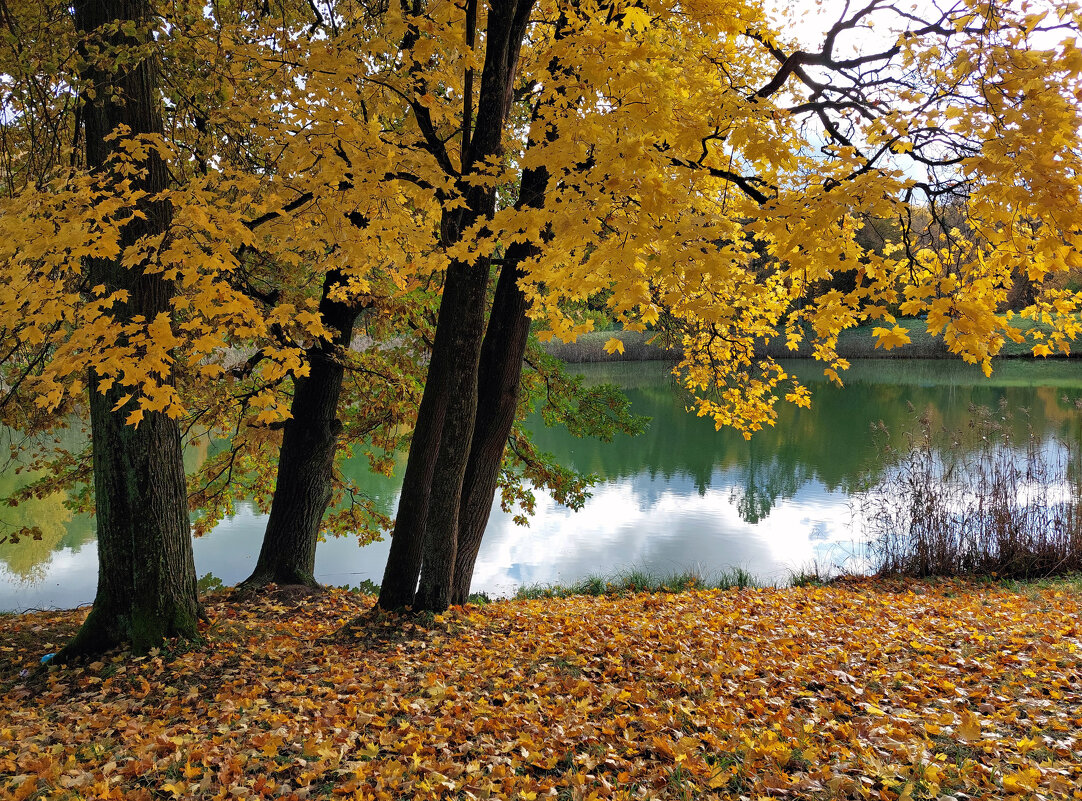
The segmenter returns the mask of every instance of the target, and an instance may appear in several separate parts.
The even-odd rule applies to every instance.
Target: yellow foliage
[[[165,7],[156,32],[133,39],[132,48],[153,48],[169,73],[166,137],[116,132],[111,181],[81,170],[78,152],[42,152],[30,129],[47,116],[71,127],[78,87],[52,53],[75,51],[70,23],[31,3],[13,3],[12,18],[36,35],[0,45],[0,76],[10,123],[8,192],[0,204],[0,331],[22,347],[4,354],[9,377],[29,368],[24,385],[41,409],[59,414],[83,391],[87,374],[135,399],[129,421],[154,412],[176,417],[226,397],[244,397],[253,423],[280,422],[285,404],[262,395],[305,374],[304,349],[331,335],[315,305],[330,275],[329,299],[382,310],[384,334],[414,331],[452,259],[470,265],[504,257],[513,243],[529,243],[520,283],[544,338],[573,339],[590,328],[570,308],[604,290],[611,314],[628,329],[663,328],[684,347],[678,373],[697,397],[696,412],[750,433],[774,423],[777,396],[805,406],[810,397],[760,352],[763,341],[806,342],[833,381],[846,367],[834,351],[839,332],[875,318],[877,346],[890,350],[909,341],[891,314],[922,315],[951,352],[988,370],[1005,341],[1023,336],[1002,311],[1013,285],[1024,278],[1035,286],[1028,315],[1052,327],[1034,354],[1067,353],[1081,332],[1078,297],[1053,281],[1082,265],[1081,53],[1074,39],[1050,34],[1080,27],[1074,4],[1053,0],[1037,14],[1022,6],[957,3],[932,25],[915,25],[880,56],[869,55],[866,73],[885,76],[870,95],[838,55],[800,51],[755,0],[658,0],[610,5],[533,3],[518,68],[516,101],[502,142],[472,162],[463,150],[465,109],[475,112],[486,39],[465,45],[465,4],[436,0],[416,20],[394,2],[378,13],[364,5],[334,4],[333,20],[313,18],[310,4],[286,2],[274,15],[184,1]],[[121,323],[125,296],[105,285],[83,286],[87,258],[163,276],[176,288],[169,315]],[[127,244],[122,233],[152,200],[173,210],[168,232]],[[161,197],[148,198],[132,185],[152,152],[164,159],[174,180]],[[488,187],[495,189],[497,204],[460,233],[444,230],[447,220]],[[548,179],[540,202],[515,197],[525,171],[543,169]],[[258,352],[244,391],[235,391],[230,352]],[[857,29],[881,21],[875,5],[847,12]],[[899,221],[876,247],[865,238],[874,221]],[[487,4],[480,4],[478,30],[489,24]],[[804,67],[832,75],[817,85]],[[30,99],[48,97],[49,114]]]
[[[617,353],[622,354],[624,351],[624,344],[619,338],[611,337],[604,343],[604,350],[610,354],[615,354]]]

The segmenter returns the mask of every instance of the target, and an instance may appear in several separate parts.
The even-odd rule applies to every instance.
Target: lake
[[[521,585],[572,581],[596,573],[609,575],[633,568],[662,574],[692,568],[706,576],[739,566],[765,582],[784,582],[790,574],[809,567],[861,569],[860,533],[852,526],[854,494],[889,466],[878,460],[870,427],[883,420],[897,445],[920,412],[953,431],[967,425],[971,403],[997,408],[1002,400],[1043,442],[1080,444],[1080,415],[1074,401],[1082,396],[1082,372],[1076,362],[1015,360],[1000,363],[990,380],[976,368],[955,361],[871,360],[854,362],[843,390],[821,380],[821,367],[806,361],[785,363],[814,391],[812,409],[798,409],[782,403],[777,427],[756,434],[750,442],[733,431],[716,432],[711,422],[685,412],[686,395],[673,384],[666,365],[655,362],[573,366],[590,380],[624,386],[635,413],[653,418],[646,432],[637,438],[620,437],[610,443],[576,439],[533,420],[537,445],[578,469],[601,477],[584,509],[573,513],[538,492],[536,513],[528,527],[519,526],[497,508],[493,513],[474,575],[474,590],[505,596]],[[0,511],[0,525],[39,525],[43,539],[0,544],[0,610],[71,607],[92,602],[96,583],[96,549],[92,519],[67,512],[59,496]],[[237,514],[194,543],[197,574],[211,574],[229,586],[248,577],[259,549],[265,518],[242,504]],[[324,584],[353,586],[381,578],[389,543],[379,542],[361,548],[348,537],[319,544],[315,575]],[[393,512],[398,492],[396,480],[366,474],[363,459],[348,464],[365,491],[384,509]],[[10,490],[15,476],[0,476],[0,490]]]

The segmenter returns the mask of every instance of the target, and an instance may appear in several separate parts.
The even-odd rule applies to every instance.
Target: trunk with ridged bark
[[[403,483],[392,543],[378,604],[385,609],[411,606],[416,610],[442,611],[450,604],[458,536],[458,517],[477,413],[478,370],[484,327],[489,261],[484,255],[471,264],[455,261],[449,266],[439,313],[432,357]],[[515,71],[533,0],[509,0],[490,5],[485,41],[485,59],[481,77],[476,120],[472,135],[464,136],[462,174],[468,177],[476,167],[502,158],[504,131],[513,96]],[[497,190],[480,183],[464,192],[465,206],[444,213],[440,244],[453,247],[473,224],[494,214]],[[469,129],[472,111],[467,105],[464,128]],[[443,146],[429,133],[430,145],[438,151]]]
[[[343,351],[349,347],[359,307],[331,299],[333,290],[346,280],[341,272],[333,269],[326,277],[319,309],[324,325],[334,332],[331,339],[319,341],[308,350],[309,375],[296,378],[290,418],[285,424],[272,505],[259,556],[253,574],[240,586],[252,588],[267,584],[319,586],[314,576],[316,546],[321,523],[332,496],[334,460],[343,424],[336,417],[345,370],[342,359]]]
[[[478,391],[477,387],[478,365],[484,330],[484,315],[488,273],[473,266],[455,264],[449,269],[440,316],[442,324],[447,309],[453,316],[453,324],[446,326],[449,335],[442,340],[437,339],[432,359],[453,360],[454,366],[445,389],[448,399],[442,427],[440,448],[434,466],[428,499],[429,510],[424,531],[421,574],[415,604],[418,609],[443,610],[450,604],[458,536],[458,516],[477,412]]]
[[[96,374],[89,375],[92,451],[99,562],[98,586],[93,608],[79,632],[59,656],[60,660],[128,644],[141,653],[172,637],[196,637],[199,614],[179,425],[160,412],[147,412],[137,428],[124,423],[132,407],[121,402],[125,389],[114,386],[103,394]],[[81,77],[94,91],[84,91],[83,120],[87,167],[104,172],[116,143],[105,139],[123,124],[134,134],[162,134],[156,76],[153,64],[145,58],[112,73],[89,61]],[[73,5],[76,28],[105,52],[139,46],[138,37],[150,37],[151,9],[143,0],[79,0]],[[104,285],[108,291],[127,290],[128,301],[112,310],[120,320],[169,314],[173,285],[158,274],[124,266],[119,260],[88,259],[86,267],[90,286]],[[149,198],[140,202],[141,217],[124,227],[121,246],[129,246],[142,237],[158,235],[168,228],[172,211],[167,203],[150,199],[168,186],[167,170],[154,152],[143,165],[145,172],[132,178],[134,188],[145,190]]]
[[[463,605],[468,599],[474,568],[494,501],[504,453],[517,413],[523,361],[529,337],[528,300],[517,284],[522,276],[520,266],[525,259],[535,255],[536,247],[528,242],[515,242],[508,248],[497,284],[481,350],[477,389],[478,401],[475,425],[458,516],[457,545],[450,603]],[[517,207],[540,209],[544,207],[549,172],[543,166],[523,171]],[[538,120],[540,106],[534,109],[533,122]],[[558,22],[556,36],[561,36],[561,26]],[[549,129],[546,136],[553,136],[555,132]]]
[[[516,416],[523,358],[529,334],[529,319],[526,314],[527,301],[517,284],[518,272],[514,265],[518,261],[509,253],[508,262],[502,269],[482,347],[478,374],[476,423],[470,448],[457,522],[457,544],[450,599],[451,604],[464,604],[468,598],[474,567],[493,504],[505,448]]]

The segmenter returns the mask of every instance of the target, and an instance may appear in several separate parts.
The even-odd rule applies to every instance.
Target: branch
[[[472,125],[473,104],[473,91],[474,71],[471,67],[465,70],[464,78],[463,103],[462,139],[460,156],[461,168],[465,172],[468,162],[468,155]],[[468,53],[475,47],[476,39],[477,0],[466,0],[466,19],[465,46]]]
[[[712,176],[732,183],[758,204],[763,205],[770,199],[769,195],[756,188],[756,184],[772,189],[767,183],[758,177],[741,175],[730,170],[707,166],[700,162],[674,157],[670,157],[670,164],[677,167],[696,170],[701,170]],[[664,152],[665,148],[658,145],[658,149]]]

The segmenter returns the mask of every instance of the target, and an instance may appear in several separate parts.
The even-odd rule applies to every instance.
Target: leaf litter
[[[1068,585],[1017,590],[957,582],[882,582],[858,580],[828,586],[509,601],[457,608],[434,618],[396,616],[372,610],[374,599],[337,589],[298,602],[271,594],[237,603],[222,595],[209,598],[202,643],[137,657],[121,651],[87,664],[35,671],[42,655],[62,643],[86,610],[0,617],[0,796],[15,799],[510,799],[707,798],[730,799],[1082,799],[1082,595]]]

